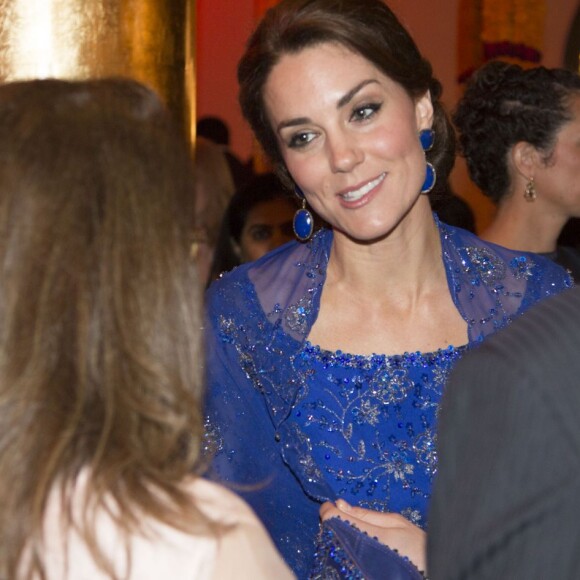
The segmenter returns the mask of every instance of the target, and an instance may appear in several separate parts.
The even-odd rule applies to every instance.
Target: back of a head
[[[207,116],[199,119],[196,124],[196,132],[197,136],[207,139],[219,145],[223,145],[228,146],[230,141],[230,131],[225,121],[218,117],[211,116]]]
[[[16,83],[0,86],[0,466],[3,476],[0,485],[0,577],[12,577],[25,545],[37,547],[45,502],[54,485],[68,487],[83,468],[90,468],[94,506],[108,493],[118,503],[121,529],[139,528],[136,511],[164,519],[158,498],[151,488],[163,488],[176,506],[184,498],[171,487],[193,468],[197,456],[200,432],[199,385],[198,282],[188,260],[193,211],[193,175],[187,146],[155,93],[132,80],[113,79],[82,82],[47,80]]]
[[[235,189],[234,181],[223,149],[214,143],[203,138],[198,138],[195,145],[196,187],[196,228],[203,231],[208,242],[212,247],[215,245],[221,220]]]
[[[528,142],[549,157],[558,131],[565,122],[571,119],[569,108],[570,96],[580,94],[580,75],[566,69],[538,67],[525,69],[517,65],[499,61],[492,61],[479,69],[470,80],[453,116],[453,120],[459,132],[459,148],[466,161],[471,179],[493,201],[498,202],[509,190],[508,151],[518,142]]]

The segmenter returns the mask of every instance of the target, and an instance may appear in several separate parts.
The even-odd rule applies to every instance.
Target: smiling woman
[[[403,228],[409,227],[426,211],[430,213],[428,204],[417,203],[426,173],[417,169],[425,165],[425,156],[417,137],[421,130],[430,128],[433,116],[433,107],[427,91],[414,102],[402,87],[383,74],[371,62],[340,45],[328,43],[283,56],[268,78],[264,90],[265,103],[271,124],[275,128],[285,166],[316,212],[333,226],[336,236],[368,241],[379,239],[399,225]],[[291,78],[301,78],[301,83],[290,83]],[[410,212],[416,219],[402,220]],[[311,94],[323,96],[315,99],[307,99]]]
[[[454,160],[454,135],[440,100],[441,86],[409,35],[382,0],[283,0],[267,13],[251,37],[238,69],[241,108],[265,151],[269,154],[281,178],[303,198],[304,210],[310,207],[328,224],[308,241],[288,244],[226,275],[212,285],[208,293],[208,410],[210,430],[219,442],[214,463],[215,478],[248,485],[244,494],[262,519],[286,559],[299,577],[385,577],[385,564],[373,565],[384,556],[409,579],[419,572],[385,546],[395,548],[424,571],[424,531],[432,483],[437,467],[435,436],[438,405],[449,370],[466,351],[544,297],[562,290],[571,282],[563,270],[546,259],[493,246],[467,232],[444,225],[431,212],[429,196],[442,195]],[[356,550],[375,541],[360,535],[359,527],[381,540],[370,563]],[[358,527],[338,528],[335,515],[340,515]],[[323,532],[316,548],[319,512],[323,503]],[[341,551],[348,541],[348,560]]]

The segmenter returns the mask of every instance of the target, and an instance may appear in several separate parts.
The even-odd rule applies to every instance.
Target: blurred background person
[[[212,142],[202,138],[197,138],[194,151],[196,175],[195,214],[194,240],[192,247],[192,254],[197,263],[200,279],[205,282],[208,280],[222,220],[229,202],[235,190],[234,181],[223,151],[219,146]]]
[[[211,271],[210,281],[227,271],[243,263],[256,260],[277,247],[293,239],[293,217],[299,206],[296,196],[288,191],[276,175],[269,173],[256,176],[244,187],[234,194],[224,216],[217,244]]]
[[[234,154],[230,148],[230,130],[226,122],[219,117],[213,116],[204,116],[197,121],[196,128],[196,135],[212,142],[220,146],[228,164],[236,189],[243,187],[253,176],[253,172],[251,162],[245,164]]]
[[[141,580],[168,578],[290,578],[258,520],[235,495],[198,477],[204,467],[199,458],[203,427],[201,408],[200,283],[188,250],[194,213],[194,182],[190,151],[154,93],[133,81],[120,79],[79,82],[48,80],[8,84],[0,87],[0,469],[0,577],[14,579],[120,578]]]
[[[498,61],[493,61],[480,69],[472,78],[452,118],[460,134],[459,141],[460,150],[466,160],[470,177],[481,190],[497,204],[497,212],[492,224],[480,234],[483,239],[514,249],[544,254],[568,269],[576,279],[580,279],[580,249],[557,245],[558,238],[567,221],[580,215],[580,79],[573,71],[540,67],[528,69]]]

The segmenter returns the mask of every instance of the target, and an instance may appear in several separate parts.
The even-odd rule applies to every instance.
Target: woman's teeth
[[[382,173],[379,177],[372,181],[366,184],[358,189],[351,191],[341,196],[345,201],[356,201],[363,197],[384,180],[386,173]]]

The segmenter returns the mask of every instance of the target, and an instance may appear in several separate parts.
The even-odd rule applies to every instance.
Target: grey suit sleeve
[[[577,393],[580,389],[580,320],[572,309],[568,314],[551,305],[492,338],[458,364],[443,399],[438,444],[440,462],[429,515],[428,546],[429,573],[432,580],[471,579],[540,579],[580,577],[580,495],[578,439],[580,403]]]

